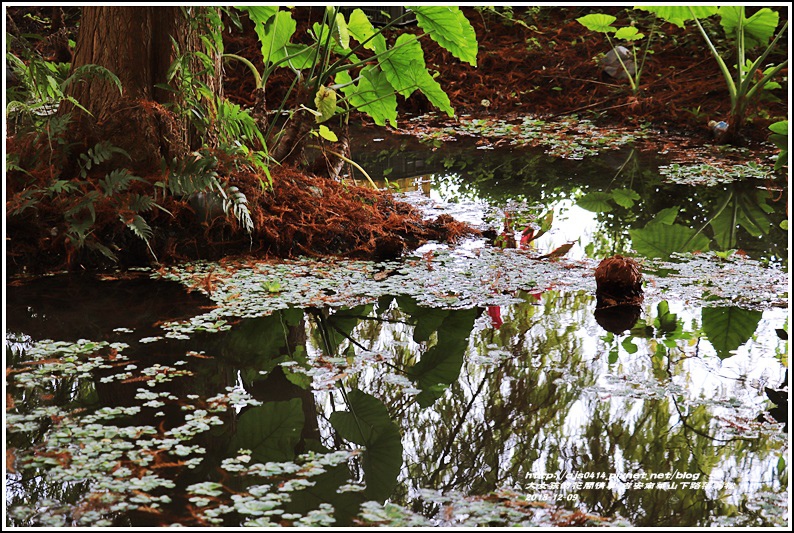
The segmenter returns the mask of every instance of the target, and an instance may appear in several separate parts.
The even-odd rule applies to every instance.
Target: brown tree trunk
[[[182,157],[188,150],[197,148],[198,138],[190,128],[187,115],[175,113],[166,109],[169,104],[178,103],[182,95],[158,88],[156,84],[166,84],[170,66],[178,56],[170,38],[178,44],[181,55],[200,50],[201,42],[194,24],[201,14],[199,10],[212,8],[91,6],[83,8],[79,34],[72,66],[73,70],[83,65],[94,64],[107,68],[119,77],[123,90],[122,95],[112,83],[97,77],[71,85],[70,95],[91,112],[90,116],[72,106],[66,106],[64,111],[71,112],[75,123],[72,140],[88,147],[104,139],[129,152],[132,161],[124,163],[138,170],[155,169],[163,158]],[[215,94],[220,94],[220,55],[216,54],[214,71],[200,78]],[[197,73],[202,69],[195,61],[191,69]]]

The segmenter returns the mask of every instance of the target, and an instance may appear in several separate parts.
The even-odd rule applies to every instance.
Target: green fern
[[[80,190],[80,186],[85,182],[69,180],[55,180],[47,189],[47,193],[50,197],[64,193],[68,194],[76,192]]]
[[[146,212],[150,211],[154,207],[163,208],[157,204],[152,196],[138,194],[134,194],[130,196],[128,204],[130,210],[137,213]]]
[[[157,261],[156,255],[150,245],[150,241],[153,236],[153,231],[146,221],[140,215],[136,214],[132,219],[132,221],[128,222],[122,217],[120,217],[123,222],[140,238],[145,242],[148,249],[152,256]]]
[[[240,143],[241,140],[247,140],[249,145],[257,142],[264,147],[265,140],[254,118],[249,111],[230,101],[219,97],[216,101],[217,115],[217,123],[219,139],[222,145],[229,146],[234,146]]]
[[[121,95],[123,91],[122,85],[118,77],[113,72],[102,66],[94,64],[86,64],[76,68],[73,73],[60,84],[61,93],[65,93],[67,89],[71,84],[82,80],[96,78],[103,79],[113,84],[118,90]]]
[[[126,191],[132,183],[136,181],[141,182],[145,182],[145,179],[132,175],[128,169],[116,169],[107,174],[103,179],[99,180],[99,184],[105,196],[109,197],[120,192]]]
[[[153,235],[153,231],[146,221],[140,215],[135,214],[131,222],[127,222],[123,217],[119,217],[134,233],[148,244],[149,239],[151,239]]]
[[[103,255],[112,261],[117,263],[118,259],[117,256],[106,246],[99,242],[95,240],[90,240],[85,242],[85,245],[88,249],[100,252]]]
[[[211,156],[196,157],[191,156],[181,160],[173,159],[168,170],[168,178],[166,183],[159,182],[155,185],[167,188],[170,193],[175,196],[187,196],[201,192],[205,192],[215,189],[222,191],[216,169],[217,159]]]
[[[124,150],[115,146],[108,141],[101,141],[91,148],[85,153],[79,156],[81,171],[81,177],[85,178],[93,166],[99,165],[111,159],[116,154],[124,155],[127,159],[131,160],[129,154]]]

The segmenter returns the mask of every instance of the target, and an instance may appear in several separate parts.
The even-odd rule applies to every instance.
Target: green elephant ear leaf
[[[768,8],[761,9],[749,18],[745,17],[745,6],[723,6],[718,9],[721,17],[721,24],[727,36],[735,39],[739,31],[743,32],[744,43],[747,49],[755,46],[766,45],[773,36],[779,20],[778,13]]]
[[[716,6],[689,6],[684,5],[680,6],[637,6],[637,9],[645,10],[654,14],[658,17],[679,27],[683,27],[685,22],[696,18],[701,19],[712,15],[716,13],[718,9]]]
[[[424,30],[431,38],[457,58],[468,63],[473,66],[477,66],[477,59],[478,45],[475,31],[458,6],[429,6],[409,6],[416,16],[418,26]]]
[[[604,33],[611,33],[616,31],[615,27],[610,25],[616,21],[616,17],[609,15],[597,13],[594,13],[575,19],[589,30]]]
[[[734,307],[718,307],[716,308],[703,308],[701,314],[703,330],[720,358],[724,359],[732,356],[733,352],[749,340],[756,330],[762,316],[762,312]]]
[[[414,381],[422,391],[415,399],[421,407],[428,407],[441,397],[448,386],[457,380],[460,374],[469,337],[478,314],[477,308],[467,310],[439,310],[444,313],[443,320],[435,324],[435,329],[438,333],[437,343],[422,354],[421,358],[417,363],[406,370],[408,377]],[[421,320],[415,329],[419,330],[422,325]],[[431,314],[427,318],[436,319],[436,315]],[[424,329],[426,335],[428,330]]]

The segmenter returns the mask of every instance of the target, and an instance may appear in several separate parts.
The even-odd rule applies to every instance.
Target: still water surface
[[[594,291],[549,286],[536,279],[499,305],[436,305],[398,292],[369,298],[361,305],[283,305],[277,310],[228,317],[181,333],[167,324],[186,322],[218,304],[204,295],[145,272],[105,281],[71,276],[54,276],[7,286],[7,445],[12,467],[6,474],[7,525],[342,525],[350,523],[396,525],[569,525],[624,524],[640,526],[779,525],[788,521],[788,438],[780,408],[788,361],[788,310],[770,305],[736,305],[681,299],[649,289],[637,323],[618,332],[605,330],[595,312]],[[390,178],[426,209],[450,209],[458,216],[503,230],[505,213],[511,213],[515,234],[553,210],[553,228],[530,249],[545,254],[565,242],[576,242],[569,257],[574,261],[627,252],[632,240],[626,226],[640,228],[662,210],[678,204],[690,226],[708,224],[709,205],[755,195],[759,186],[684,187],[639,179],[653,173],[637,161],[632,177],[612,169],[629,167],[624,158],[583,177],[582,161],[554,163],[541,174],[543,154],[478,151],[468,158],[453,150],[423,152],[421,174],[397,178],[395,154],[407,151],[394,148],[375,159],[391,163]],[[713,245],[730,241],[773,268],[788,255],[773,208],[766,231],[741,226],[735,236],[704,232]],[[617,180],[641,192],[630,208],[615,204],[607,211],[589,211],[577,205],[582,196]],[[282,289],[266,282],[261,298],[278,298]],[[465,243],[472,253],[491,246],[485,238]],[[419,264],[437,245],[429,245],[412,256]],[[570,275],[588,276],[584,267]]]

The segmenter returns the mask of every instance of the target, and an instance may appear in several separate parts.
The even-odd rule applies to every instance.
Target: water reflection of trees
[[[783,262],[788,256],[786,232],[780,228],[781,221],[787,219],[784,202],[785,192],[767,189],[765,184],[756,179],[740,179],[728,185],[705,186],[664,183],[658,167],[666,162],[656,154],[643,153],[627,147],[583,160],[568,160],[549,156],[539,149],[518,149],[500,148],[480,150],[465,138],[432,150],[416,142],[403,142],[400,147],[373,153],[361,153],[358,157],[365,165],[401,167],[404,160],[421,160],[426,173],[433,168],[433,186],[446,201],[477,200],[499,208],[510,206],[523,217],[538,219],[553,204],[568,199],[576,201],[589,194],[611,193],[616,190],[633,191],[638,199],[635,204],[624,199],[607,201],[600,209],[594,207],[600,230],[594,235],[588,255],[599,257],[625,252],[632,246],[626,230],[645,228],[659,213],[678,206],[678,223],[694,231],[703,231],[711,242],[711,249],[724,250],[740,248],[755,258],[775,258]],[[731,201],[725,210],[725,198]]]
[[[292,460],[302,451],[326,451],[356,445],[365,448],[365,454],[322,475],[312,490],[299,493],[286,510],[304,513],[325,501],[334,504],[340,524],[351,518],[362,500],[388,498],[431,516],[436,508],[417,495],[422,487],[481,496],[507,486],[531,494],[535,473],[618,473],[624,481],[630,474],[682,472],[736,482],[738,489],[698,489],[652,490],[603,487],[576,491],[582,508],[609,516],[621,515],[636,525],[703,525],[718,517],[737,515],[750,521],[754,515],[740,508],[742,499],[759,490],[755,473],[764,471],[785,443],[729,431],[733,408],[718,408],[690,390],[690,364],[703,356],[686,352],[686,343],[703,334],[698,324],[687,325],[662,304],[646,310],[648,316],[621,342],[598,328],[593,316],[594,298],[587,294],[550,291],[540,295],[525,294],[523,303],[501,308],[502,323],[497,329],[490,315],[477,309],[435,309],[421,307],[408,297],[382,298],[378,303],[349,309],[287,309],[262,318],[236,321],[232,330],[131,348],[128,354],[139,361],[174,366],[190,352],[186,367],[192,375],[155,386],[152,390],[172,393],[177,400],[162,407],[124,418],[117,423],[171,429],[185,423],[187,398],[198,396],[200,403],[239,382],[261,404],[221,413],[222,425],[191,440],[208,451],[200,466],[192,470],[165,465],[157,471],[175,481],[168,518],[192,524],[185,509],[195,509],[184,494],[188,485],[211,478],[238,494],[260,480],[221,474],[219,464],[245,447],[261,462]],[[105,382],[117,369],[97,369],[91,376],[51,379],[43,389],[13,388],[15,404],[26,410],[55,405],[68,414],[81,409],[135,404],[140,381]],[[14,484],[13,505],[25,498],[50,499],[76,504],[91,498],[91,483],[49,482],[45,466],[30,467]],[[41,417],[35,431],[10,433],[9,444],[21,450],[39,447],[51,428],[51,418]],[[159,524],[163,517],[131,513],[116,518],[118,525]],[[337,488],[351,480],[367,484],[364,494],[339,493]],[[612,344],[623,348],[616,363],[608,357]],[[376,429],[359,434],[350,429],[359,422]],[[774,493],[781,486],[779,478],[763,478]],[[10,364],[21,367],[23,354],[11,353]],[[229,513],[225,525],[240,523],[241,516]],[[164,465],[177,464],[177,457],[162,455]],[[549,489],[549,499],[563,491]]]
[[[648,355],[618,372],[642,376],[652,387],[608,392],[593,386],[618,368],[606,369],[606,354],[592,353],[591,339],[580,333],[594,328],[588,309],[593,299],[586,295],[550,294],[540,303],[530,296],[526,303],[514,306],[498,331],[478,321],[470,340],[468,360],[501,350],[507,357],[490,364],[468,362],[462,367],[460,377],[429,409],[406,404],[402,391],[374,377],[356,383],[382,398],[387,405],[401,405],[400,417],[406,451],[402,482],[391,498],[432,515],[434,506],[415,498],[418,489],[461,490],[471,494],[485,494],[504,486],[528,489],[537,472],[566,473],[585,472],[626,475],[682,473],[697,475],[704,484],[699,488],[679,487],[670,490],[602,488],[579,491],[579,500],[585,508],[608,516],[623,515],[637,525],[681,525],[706,524],[715,517],[739,515],[738,504],[728,497],[736,492],[727,486],[706,488],[705,481],[734,461],[744,464],[743,480],[718,477],[717,482],[736,480],[745,496],[757,489],[748,480],[764,465],[780,442],[724,434],[712,408],[705,405],[681,407],[680,391],[669,385],[688,373],[685,356],[671,362],[676,350],[665,348],[662,340],[672,343],[671,331],[659,330],[657,338],[636,337]],[[389,359],[399,366],[410,351],[404,332],[391,332],[396,345]],[[678,333],[677,341],[686,343],[695,333]],[[672,331],[681,330],[680,319]]]

